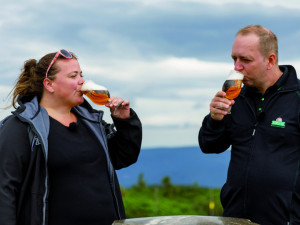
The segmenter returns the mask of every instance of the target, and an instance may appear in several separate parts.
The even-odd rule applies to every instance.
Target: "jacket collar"
[[[300,82],[297,77],[296,71],[294,67],[290,65],[282,65],[278,67],[280,68],[280,69],[283,73],[282,75],[276,82],[273,86],[276,86],[278,90],[284,91],[287,90],[300,90]],[[249,87],[245,85],[243,87],[240,95],[241,97],[245,97],[246,93],[250,91],[257,91],[257,89],[252,87]]]
[[[21,116],[32,121],[41,111],[48,116],[48,114],[44,107],[40,106],[38,97],[34,96],[24,96],[18,99],[18,101],[19,106],[16,110],[14,114],[20,115]],[[91,105],[84,99],[84,101],[81,105],[73,107],[73,111],[78,115],[91,121],[97,122],[101,120],[103,116],[103,111],[93,109]]]

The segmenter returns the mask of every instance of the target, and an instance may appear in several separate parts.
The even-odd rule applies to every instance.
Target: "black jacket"
[[[0,225],[47,225],[48,215],[48,204],[49,186],[47,164],[48,151],[49,117],[45,109],[38,104],[37,98],[19,100],[20,107],[4,123],[0,124]],[[141,148],[142,132],[142,127],[139,119],[135,112],[131,109],[131,117],[124,120],[113,118],[114,123],[117,129],[116,133],[111,133],[111,126],[102,120],[103,112],[95,110],[85,101],[82,105],[73,108],[75,112],[92,131],[102,145],[106,155],[107,163],[116,212],[118,219],[125,219],[125,213],[118,181],[115,170],[126,167],[136,162]],[[111,136],[107,139],[108,131]]]
[[[221,201],[224,208],[224,216],[246,218],[260,224],[268,224],[272,225],[281,224],[300,224],[300,83],[297,77],[295,69],[291,66],[279,66],[284,75],[277,81],[267,98],[255,99],[255,91],[251,88],[244,86],[231,111],[232,115],[226,115],[222,121],[214,121],[209,115],[205,117],[199,133],[199,142],[201,150],[205,153],[220,153],[231,147],[231,157],[226,182],[221,191]]]

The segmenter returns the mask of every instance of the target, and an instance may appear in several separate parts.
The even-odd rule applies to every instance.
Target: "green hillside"
[[[223,210],[220,201],[220,189],[214,189],[201,187],[196,184],[189,186],[173,185],[169,177],[168,176],[163,178],[160,185],[147,186],[142,174],[140,174],[137,184],[129,188],[121,188],[126,212],[127,218],[150,217],[155,216],[185,215],[221,216]]]

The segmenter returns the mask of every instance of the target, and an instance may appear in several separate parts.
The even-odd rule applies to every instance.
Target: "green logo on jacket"
[[[282,121],[282,118],[278,117],[280,118],[278,118],[274,121],[275,120],[272,121],[271,126],[274,127],[285,128],[285,122]]]

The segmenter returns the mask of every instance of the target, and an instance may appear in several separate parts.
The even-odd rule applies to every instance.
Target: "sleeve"
[[[15,225],[17,220],[16,216],[17,214],[18,195],[21,188],[22,182],[29,160],[30,146],[27,131],[26,125],[23,124],[14,117],[13,117],[7,121],[0,130],[0,225]]]
[[[229,148],[230,144],[230,139],[226,132],[225,123],[225,118],[221,121],[217,121],[212,119],[210,115],[207,115],[204,119],[198,135],[198,141],[201,149],[203,153],[219,153],[223,152]]]
[[[140,152],[142,140],[142,125],[137,115],[132,108],[130,109],[130,118],[126,119],[122,119],[112,118],[115,125],[117,131],[113,137],[108,140],[108,146],[110,155],[113,165],[115,169],[120,169],[128,166],[136,162],[138,158]]]

